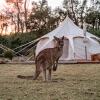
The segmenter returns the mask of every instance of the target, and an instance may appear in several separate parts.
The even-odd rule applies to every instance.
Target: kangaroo
[[[40,73],[43,72],[43,77],[45,82],[47,79],[46,74],[46,70],[48,70],[48,80],[51,80],[51,74],[52,70],[55,71],[56,71],[59,58],[62,56],[63,51],[64,39],[64,35],[62,38],[58,38],[54,36],[54,38],[56,41],[56,46],[53,48],[48,48],[41,51],[36,57],[35,61],[36,67],[35,74],[33,78],[35,80],[36,80]]]
[[[53,48],[48,48],[43,50],[37,55],[35,59],[35,63],[36,67],[34,76],[33,76],[33,80],[36,80],[41,72],[43,72],[43,78],[45,82],[47,79],[46,73],[48,69],[48,80],[51,80],[51,76],[52,70],[55,71],[57,70],[58,62],[59,58],[62,56],[64,43],[64,35],[62,38],[58,38],[54,36],[54,38],[56,42],[56,46]],[[28,79],[32,78],[32,76],[23,76],[19,75],[16,77],[23,79]]]

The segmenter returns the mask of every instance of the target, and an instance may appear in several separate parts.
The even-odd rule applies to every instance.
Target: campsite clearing
[[[36,46],[36,50],[35,52],[37,56],[38,54],[38,53],[46,48],[51,48],[55,47],[55,42],[53,37],[55,36],[59,38],[64,36],[64,42],[63,53],[61,57],[60,56],[60,60],[65,60],[63,61],[70,60],[86,60],[84,59],[89,60],[91,60],[91,54],[93,54],[100,53],[100,42],[99,44],[100,39],[94,35],[90,33],[85,30],[80,28],[79,26],[75,25],[75,23],[67,16],[63,22],[62,20],[62,22],[57,28],[41,37],[39,41]]]
[[[34,74],[34,69],[35,69],[34,65],[30,65],[12,64],[3,64],[5,65],[0,65],[0,100],[100,100],[100,64],[71,64],[63,64],[65,65],[59,64],[59,69],[55,72],[53,72],[52,82],[43,82],[42,79],[41,74],[37,81],[32,80],[20,79],[17,78],[17,75],[24,75],[29,76]]]

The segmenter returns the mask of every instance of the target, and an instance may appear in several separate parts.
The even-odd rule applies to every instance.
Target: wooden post
[[[87,46],[86,45],[88,41],[85,39],[87,39],[86,35],[86,31],[87,27],[86,23],[84,23],[83,30],[84,39],[85,49],[85,53],[86,61],[88,59],[87,52]]]
[[[87,61],[87,46],[85,44],[85,55]]]

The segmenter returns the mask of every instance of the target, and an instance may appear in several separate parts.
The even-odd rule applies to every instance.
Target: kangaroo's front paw
[[[56,71],[57,69],[57,67],[53,67],[53,71]]]

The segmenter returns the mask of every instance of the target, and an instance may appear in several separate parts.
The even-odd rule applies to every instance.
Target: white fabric
[[[66,60],[81,59],[86,59],[86,55],[87,55],[87,59],[90,60],[91,54],[100,53],[100,44],[95,40],[91,38],[93,37],[99,39],[99,38],[95,36],[88,32],[86,32],[86,40],[85,40],[84,39],[84,31],[73,23],[73,22],[68,16],[56,29],[41,37],[41,38],[37,45],[36,51],[36,55],[42,50],[46,48],[53,48],[55,46],[55,42],[53,37],[56,36],[56,37],[60,37],[64,36],[65,38],[64,43],[63,54],[61,58],[59,59],[62,60]],[[86,44],[85,42],[83,41],[86,41]]]

